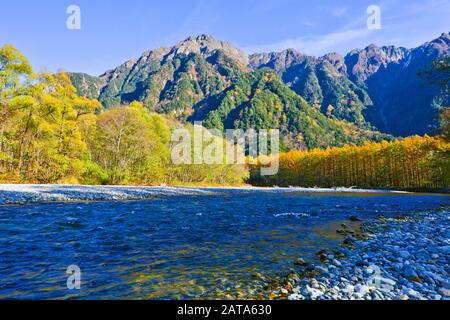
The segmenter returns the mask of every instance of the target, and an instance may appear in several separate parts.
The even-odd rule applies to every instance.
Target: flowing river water
[[[288,272],[297,258],[313,259],[317,251],[335,246],[343,239],[335,232],[341,223],[349,224],[349,216],[358,216],[362,221],[382,215],[395,216],[450,206],[450,197],[443,195],[371,193],[330,193],[274,192],[259,190],[236,190],[230,189],[192,195],[160,195],[151,200],[55,203],[45,203],[0,206],[0,299],[179,299],[236,297],[244,291],[246,295],[256,294],[263,284],[253,275],[276,276]],[[67,289],[67,268],[72,264],[81,269],[81,290]]]

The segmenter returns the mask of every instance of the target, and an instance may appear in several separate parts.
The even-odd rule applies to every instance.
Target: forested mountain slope
[[[450,33],[443,33],[439,38],[413,49],[398,48],[393,46],[379,47],[373,44],[363,49],[353,50],[345,56],[333,52],[322,57],[307,56],[291,48],[280,52],[249,55],[230,44],[207,35],[191,37],[169,48],[165,47],[146,52],[136,61],[132,60],[97,77],[81,73],[70,73],[71,79],[80,94],[90,98],[98,98],[106,108],[135,101],[143,102],[148,109],[175,117],[179,120],[198,119],[198,115],[205,113],[205,108],[211,111],[217,104],[205,105],[222,97],[245,75],[250,78],[259,76],[250,74],[256,71],[269,68],[276,72],[285,84],[308,103],[326,117],[353,123],[362,130],[376,130],[398,136],[406,136],[415,134],[434,133],[438,125],[436,116],[439,110],[448,103],[448,96],[443,95],[437,86],[431,85],[419,74],[434,61],[449,55]],[[267,101],[261,101],[264,97],[258,96],[259,102],[271,105],[277,93],[272,92]],[[274,122],[270,118],[264,120],[266,124]],[[253,115],[242,115],[243,120]],[[284,97],[277,97],[278,101],[284,101]],[[298,125],[300,120],[291,120]],[[251,109],[243,108],[244,113]],[[235,122],[228,120],[227,125]],[[292,129],[293,123],[287,129]]]

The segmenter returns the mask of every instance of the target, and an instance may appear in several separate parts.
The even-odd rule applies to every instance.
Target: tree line
[[[296,150],[279,154],[280,169],[277,175],[264,177],[258,175],[259,165],[252,166],[250,180],[252,184],[264,186],[275,186],[336,187],[378,188],[397,189],[423,189],[448,188],[450,184],[450,141],[444,137],[431,137],[427,135],[423,137],[416,136],[389,142],[372,143],[368,142],[361,146],[352,146],[348,145],[340,148],[315,149],[303,152]]]

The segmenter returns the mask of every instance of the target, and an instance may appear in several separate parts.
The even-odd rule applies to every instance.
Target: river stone
[[[319,299],[371,299],[375,300],[402,299],[417,299],[450,300],[450,285],[447,279],[450,271],[448,267],[448,254],[450,250],[448,243],[448,237],[442,236],[448,234],[449,228],[444,226],[448,221],[448,212],[444,208],[443,212],[425,212],[398,220],[389,218],[381,219],[373,224],[363,225],[363,230],[372,234],[369,239],[355,239],[347,238],[345,244],[351,244],[351,248],[343,246],[337,252],[342,252],[345,256],[334,255],[340,259],[329,259],[331,263],[327,265],[330,272],[321,274],[315,278],[326,287],[318,286],[323,293]],[[383,276],[374,273],[376,269],[369,266],[383,266]],[[308,295],[317,298],[317,293],[310,288]]]
[[[384,277],[379,276],[375,276],[370,279],[370,285],[378,286],[386,288],[387,287],[394,287],[396,283],[395,281]]]
[[[446,297],[450,297],[450,290],[446,288],[441,288],[437,291],[441,294]]]
[[[324,294],[325,293],[317,289],[306,286],[306,290],[311,299],[316,299]]]
[[[404,268],[403,273],[404,277],[407,278],[418,278],[418,276],[414,268],[410,265],[406,265]]]
[[[356,288],[352,285],[348,284],[345,288],[344,291],[347,293],[353,293],[355,289]]]
[[[328,271],[329,271],[327,267],[321,266],[317,266],[316,269],[317,270],[323,273],[328,273]]]
[[[304,259],[300,258],[298,258],[294,263],[294,265],[299,266],[303,266],[308,264]]]
[[[363,296],[367,294],[370,290],[370,289],[367,285],[363,285],[359,284],[355,286],[355,291],[361,296]]]
[[[342,266],[342,263],[336,259],[335,259],[332,261],[333,265],[338,267]]]
[[[409,297],[417,300],[421,300],[423,298],[420,293],[411,288],[409,288],[405,290],[405,292]]]

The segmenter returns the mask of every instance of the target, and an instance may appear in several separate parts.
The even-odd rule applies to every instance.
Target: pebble
[[[307,265],[307,263],[304,259],[300,258],[298,258],[294,263],[294,265],[301,266]]]
[[[400,251],[399,254],[403,259],[406,259],[410,257],[410,253],[407,251]]]
[[[289,291],[283,288],[280,290],[281,293],[285,295],[289,294]]]
[[[352,285],[349,284],[345,287],[344,292],[349,293],[353,293],[355,291],[355,287]]]
[[[309,294],[310,298],[314,300],[315,299],[323,295],[325,293],[317,289],[309,287],[308,285],[307,287],[307,293]]]
[[[411,265],[408,265],[404,267],[403,275],[407,278],[418,278],[418,276],[415,270]]]
[[[341,262],[335,259],[332,261],[333,265],[338,267],[342,266]]]
[[[446,297],[450,297],[450,290],[446,288],[440,288],[438,292],[444,296]]]
[[[369,292],[370,288],[368,286],[359,284],[355,286],[355,292],[362,296],[363,296],[367,293]]]

